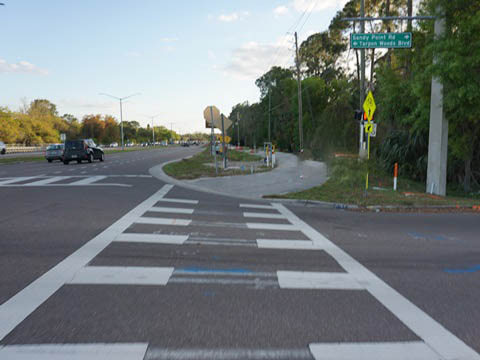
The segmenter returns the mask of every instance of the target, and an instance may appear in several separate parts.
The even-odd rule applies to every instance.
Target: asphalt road
[[[148,169],[160,163],[194,154],[198,147],[161,149],[109,155],[103,164],[28,163],[0,166],[0,359],[132,359],[480,359],[480,312],[477,305],[480,292],[480,217],[474,214],[421,214],[365,213],[289,205],[264,201],[247,201],[190,190],[167,184],[151,176]]]

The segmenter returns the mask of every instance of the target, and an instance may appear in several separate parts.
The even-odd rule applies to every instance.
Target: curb
[[[157,165],[149,169],[149,173],[153,176],[162,181],[176,185],[185,188],[196,191],[245,200],[267,202],[275,202],[282,203],[293,206],[312,207],[316,207],[329,209],[346,210],[366,210],[378,212],[382,210],[409,210],[413,209],[418,210],[426,209],[430,210],[439,209],[437,210],[454,209],[461,209],[463,210],[472,209],[472,206],[458,205],[412,205],[408,206],[404,205],[379,205],[361,206],[353,204],[335,203],[315,200],[293,199],[278,199],[265,197],[261,198],[241,196],[221,192],[203,188],[192,184],[188,184],[181,180],[176,179],[167,175],[163,170],[163,167],[171,163],[176,162],[193,157],[196,154],[180,159],[171,160],[162,164]]]
[[[244,200],[266,202],[272,202],[285,203],[294,206],[303,206],[318,207],[338,209],[357,209],[358,205],[337,204],[319,201],[294,199],[274,199],[251,197],[241,196],[208,189],[191,184],[185,183],[184,181],[173,178],[168,175],[163,171],[163,167],[171,163],[176,162],[193,157],[196,154],[184,158],[172,160],[155,166],[149,169],[150,174],[160,180],[184,188],[191,190],[223,196]]]

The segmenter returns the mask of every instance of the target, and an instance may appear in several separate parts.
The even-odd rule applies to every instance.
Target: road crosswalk
[[[162,287],[195,285],[199,286],[212,285],[245,288],[254,290],[295,291],[322,291],[367,292],[392,313],[418,337],[418,341],[349,342],[308,342],[303,349],[240,348],[188,349],[164,348],[143,343],[85,344],[51,344],[7,345],[0,348],[0,359],[90,359],[118,359],[122,360],[159,359],[317,359],[344,360],[348,359],[373,360],[387,359],[400,360],[480,359],[479,355],[433,319],[328,239],[280,203],[262,204],[238,204],[237,222],[222,222],[213,218],[209,221],[198,220],[202,215],[198,200],[166,197],[174,185],[165,185],[162,189],[139,205],[45,274],[0,306],[0,340],[6,336],[46,300],[65,285],[126,286],[139,286]],[[295,264],[253,269],[241,266],[213,266],[207,263],[198,265],[188,253],[176,264],[142,266],[121,264],[109,265],[95,263],[102,253],[115,244],[177,248],[218,247],[248,247],[252,257],[257,252],[263,252],[273,259],[277,252],[289,252],[295,258],[295,252],[307,252],[311,254],[327,254],[338,266],[337,272],[295,268]],[[250,235],[243,238],[226,238],[215,234],[217,224],[227,224]],[[0,186],[30,181],[45,186],[59,181],[59,176],[45,179],[22,178],[24,180],[0,179]],[[214,228],[205,234],[194,229]],[[88,185],[95,183],[84,178],[79,180]],[[273,232],[284,236],[269,237]],[[251,231],[256,236],[252,240]]]
[[[147,175],[82,175],[60,176],[48,176],[38,175],[40,176],[16,177],[12,177],[0,178],[0,187],[49,187],[56,186],[54,187],[85,186],[112,186],[129,187],[133,185],[114,182],[109,182],[103,181],[108,179],[129,178],[135,177],[140,178],[150,178],[153,176]]]

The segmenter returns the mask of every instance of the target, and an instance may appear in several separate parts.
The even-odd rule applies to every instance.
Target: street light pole
[[[158,114],[154,115],[142,115],[145,116],[151,119],[152,129],[152,136],[153,146],[155,146],[155,140],[154,123],[154,118],[155,118],[161,115],[162,114]]]
[[[119,100],[120,106],[120,118],[121,132],[121,136],[122,150],[124,150],[124,142],[123,125],[123,121],[122,104],[123,100],[138,95],[140,95],[140,93],[136,93],[125,97],[118,97],[108,94],[104,93],[100,93],[100,95],[108,96],[117,100]]]

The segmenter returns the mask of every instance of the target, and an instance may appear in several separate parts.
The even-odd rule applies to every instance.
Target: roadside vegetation
[[[446,197],[442,197],[425,193],[425,184],[402,176],[398,180],[397,191],[393,191],[393,173],[387,173],[373,161],[369,167],[367,162],[360,161],[356,158],[336,158],[329,163],[329,178],[323,185],[299,192],[278,196],[270,196],[276,198],[299,199],[330,202],[340,204],[350,204],[362,206],[391,205],[411,207],[434,206],[451,206],[480,208],[480,191],[466,195],[460,188],[449,188]],[[366,176],[369,172],[369,188],[366,192]]]
[[[163,169],[166,174],[177,179],[185,180],[203,177],[230,176],[233,175],[246,175],[251,173],[252,166],[255,172],[262,172],[272,170],[263,165],[263,158],[257,155],[253,155],[243,151],[229,150],[227,152],[228,166],[226,170],[223,169],[222,154],[217,155],[218,171],[218,175],[216,172],[214,158],[209,152],[210,148],[208,147],[203,151],[193,156],[179,161],[170,163],[164,166]]]
[[[432,76],[440,78],[444,86],[444,110],[449,123],[449,137],[447,182],[455,194],[467,196],[480,189],[480,1],[462,0],[422,0],[417,15],[437,15],[437,9],[444,8],[446,18],[446,35],[434,41],[434,21],[392,21],[367,23],[367,33],[412,32],[413,45],[412,49],[367,49],[367,82],[373,91],[377,107],[374,120],[378,125],[377,136],[371,140],[371,148],[376,167],[390,174],[395,163],[400,163],[401,185],[419,183],[418,192],[424,192],[427,168],[431,82]],[[355,110],[361,109],[359,94],[359,50],[350,49],[349,36],[352,31],[352,23],[341,19],[360,16],[360,0],[349,0],[331,21],[327,30],[310,35],[299,47],[301,65],[304,142],[304,152],[302,157],[325,161],[335,152],[358,153],[359,124],[354,119]],[[255,81],[261,93],[259,101],[239,103],[233,108],[229,118],[240,118],[240,141],[243,146],[261,146],[269,137],[269,120],[271,124],[271,138],[278,150],[299,153],[298,90],[295,67],[287,68],[274,65]],[[408,0],[393,1],[366,1],[366,17],[412,15],[414,1]],[[348,201],[348,196],[339,188],[336,196],[329,195],[331,199]],[[229,130],[229,135],[236,139],[238,127]],[[413,200],[399,198],[398,201],[407,203]],[[329,181],[324,189],[334,185]],[[386,193],[382,192],[377,196],[386,197]],[[360,32],[357,21],[356,32]],[[434,53],[437,60],[434,65]]]
[[[0,107],[0,140],[8,144],[22,144],[26,146],[35,146],[60,142],[60,134],[65,132],[67,139],[92,138],[98,144],[108,145],[112,143],[121,143],[119,122],[112,115],[88,114],[79,119],[70,114],[59,115],[56,105],[45,99],[36,99],[29,104],[25,102],[21,109],[13,111],[5,107]],[[142,127],[138,121],[123,121],[125,143],[129,142],[138,144],[152,142],[152,130],[150,126]],[[208,135],[199,133],[181,135],[162,126],[154,126],[154,132],[156,141],[196,140],[200,141],[208,139]]]

